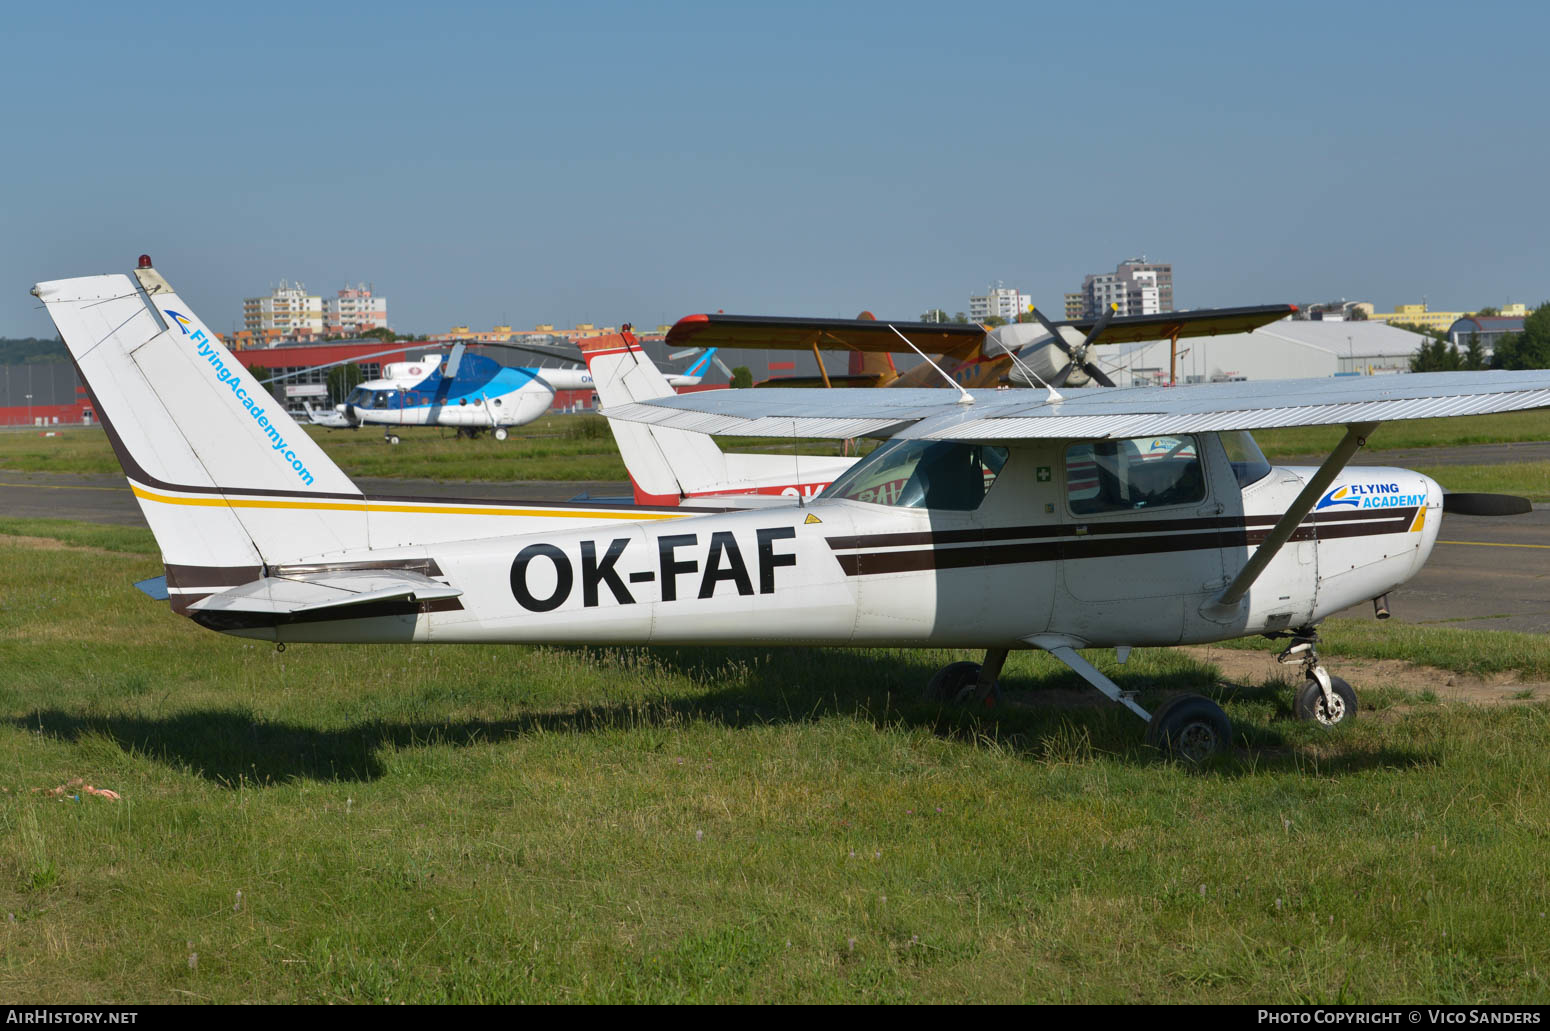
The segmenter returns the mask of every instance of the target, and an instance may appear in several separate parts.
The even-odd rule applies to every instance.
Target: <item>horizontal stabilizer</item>
[[[134,586],[148,596],[154,600],[166,601],[170,598],[165,575],[134,582]]]
[[[335,571],[288,577],[267,577],[211,596],[189,606],[191,611],[293,614],[386,601],[426,601],[456,597],[462,592],[423,575],[405,570]]]

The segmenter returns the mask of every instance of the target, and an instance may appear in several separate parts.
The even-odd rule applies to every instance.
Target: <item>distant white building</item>
[[[244,300],[244,323],[246,329],[256,334],[271,330],[278,331],[284,336],[291,337],[301,334],[322,334],[324,326],[324,310],[321,296],[308,294],[300,281],[292,285],[283,280],[267,297],[248,298]]]
[[[1128,259],[1117,266],[1114,273],[1090,274],[1085,277],[1081,293],[1084,317],[1095,317],[1112,304],[1120,316],[1153,314],[1174,310],[1172,266],[1167,263],[1149,263],[1143,257]]]
[[[998,284],[988,288],[985,295],[972,295],[969,299],[969,318],[973,321],[982,322],[991,317],[998,317],[1014,323],[1019,314],[1027,311],[1032,302],[1030,297],[1014,288],[1006,288]]]
[[[1178,384],[1247,380],[1318,378],[1357,375],[1390,375],[1408,372],[1410,359],[1429,337],[1378,322],[1297,321],[1286,319],[1247,333],[1179,339]],[[1101,366],[1119,386],[1167,385],[1170,368],[1170,342],[1166,340],[1129,345],[1099,346],[1093,352]]]
[[[372,286],[362,283],[338,291],[337,296],[324,301],[324,324],[326,333],[355,335],[371,329],[388,327],[386,298],[374,295]]]

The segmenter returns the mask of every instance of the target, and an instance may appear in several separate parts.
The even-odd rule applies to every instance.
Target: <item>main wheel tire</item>
[[[387,436],[387,442],[391,445],[398,445],[400,442],[400,437],[395,434]]]
[[[1298,719],[1330,727],[1349,724],[1355,719],[1358,704],[1354,690],[1341,678],[1330,675],[1332,704],[1326,701],[1321,687],[1316,679],[1310,678],[1297,692],[1294,702],[1294,711]]]
[[[493,434],[496,440],[503,441],[508,438],[508,431],[503,427],[499,427],[495,429]]]
[[[1165,718],[1167,713],[1180,702],[1198,696],[1187,694],[1177,694],[1166,698],[1152,711],[1147,731],[1147,743],[1155,746],[1159,744],[1153,739],[1153,730]]]
[[[923,696],[926,701],[942,704],[962,704],[973,700],[982,664],[970,661],[962,661],[949,664],[936,672],[926,685]],[[986,707],[993,707],[999,696],[999,684],[993,686],[986,700]]]
[[[1147,741],[1172,757],[1196,764],[1202,763],[1213,756],[1225,753],[1231,742],[1231,723],[1221,708],[1209,699],[1196,695],[1184,695],[1159,708],[1148,726]]]

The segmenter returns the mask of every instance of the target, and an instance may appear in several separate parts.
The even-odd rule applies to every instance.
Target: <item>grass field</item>
[[[453,430],[436,427],[409,427],[398,430],[402,443],[389,447],[378,430],[369,427],[356,431],[332,431],[310,426],[307,431],[349,476],[488,482],[529,480],[564,481],[622,481],[629,478],[605,419],[589,415],[550,415],[513,430],[507,441],[497,441],[486,434],[474,440],[457,439]],[[101,429],[67,428],[48,437],[36,432],[0,433],[0,469],[87,474],[117,474],[121,470]],[[792,452],[793,442],[762,438],[741,438],[720,441],[729,450]],[[839,455],[840,441],[805,440],[797,442],[798,455]]]
[[[1393,421],[1382,424],[1372,436],[1367,450],[1377,452],[1385,450],[1550,440],[1550,409],[1524,412],[1439,419]],[[1343,435],[1343,426],[1282,429],[1257,431],[1254,435],[1267,457],[1274,459],[1281,456],[1323,454],[1333,449]]]
[[[287,652],[202,631],[128,586],[160,569],[144,530],[11,520],[0,538],[0,998],[31,1001],[1172,1001],[1541,1002],[1550,999],[1550,885],[1544,875],[1550,824],[1550,706],[1417,704],[1397,691],[1367,691],[1357,725],[1330,735],[1290,719],[1284,688],[1221,688],[1211,670],[1171,651],[1137,652],[1125,668],[1094,658],[1147,703],[1164,691],[1203,690],[1224,703],[1239,733],[1234,755],[1199,773],[1161,761],[1140,744],[1139,722],[1110,706],[1085,704],[1045,655],[1017,655],[1007,668],[1005,704],[988,717],[918,703],[919,685],[948,653],[833,650],[293,646]],[[118,803],[85,794],[72,778],[122,794]]]
[[[513,431],[508,441],[456,439],[451,429],[410,427],[400,431],[403,443],[389,448],[374,428],[350,431],[307,430],[350,476],[500,482],[519,480],[622,481],[628,477],[604,419],[588,415],[550,415]],[[1550,440],[1549,410],[1500,415],[1388,423],[1379,428],[1366,454],[1381,456],[1384,449]],[[113,474],[120,470],[100,429],[64,429],[51,438],[32,432],[0,434],[0,468],[90,474]],[[1421,469],[1451,489],[1513,492],[1541,501],[1550,500],[1550,463],[1530,463],[1512,466],[1453,466]],[[1255,435],[1268,458],[1330,451],[1343,432],[1339,426],[1263,431]],[[716,438],[726,450],[791,452],[793,442],[770,438]],[[797,442],[799,455],[839,455],[839,441],[805,440]]]

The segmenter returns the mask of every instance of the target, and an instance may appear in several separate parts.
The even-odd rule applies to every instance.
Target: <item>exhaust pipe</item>
[[[1388,595],[1384,594],[1372,600],[1376,619],[1383,620],[1389,619],[1391,615],[1388,602]]]

